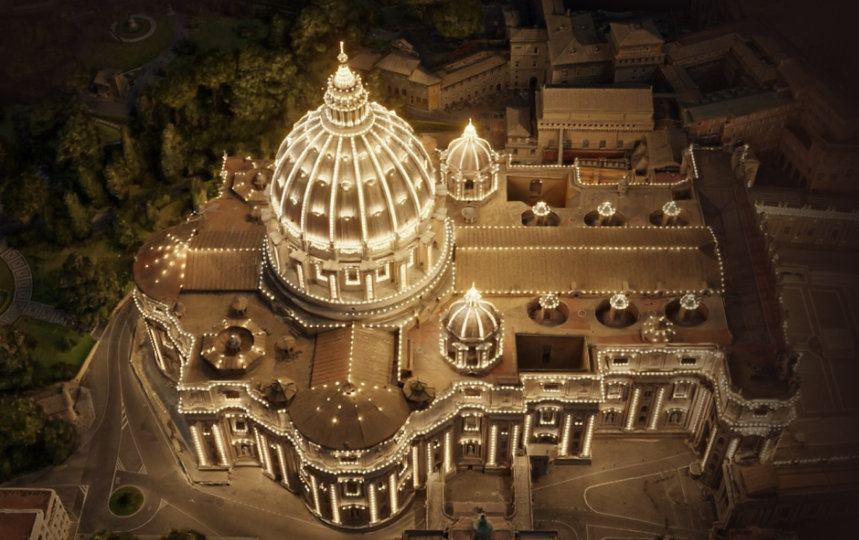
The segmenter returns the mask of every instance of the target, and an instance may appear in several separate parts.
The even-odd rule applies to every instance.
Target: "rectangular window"
[[[607,388],[606,394],[606,398],[610,400],[618,400],[622,399],[623,395],[623,385],[619,384],[610,384]]]
[[[617,148],[620,149],[624,148],[624,141],[619,139],[617,142]]]
[[[582,148],[589,148],[589,140],[583,140],[582,143]]]
[[[557,415],[555,409],[549,408],[544,408],[539,410],[538,420],[540,425],[545,426],[552,426],[556,425]]]
[[[629,361],[627,357],[617,357],[613,359],[613,364],[616,365],[628,365]]]
[[[345,283],[348,285],[361,285],[360,276],[360,272],[358,267],[345,267]]]
[[[349,497],[360,497],[362,493],[362,482],[357,479],[351,479],[343,483],[344,489],[343,488],[344,496]]]
[[[376,270],[376,281],[384,281],[390,279],[390,263],[386,263],[382,266]]]
[[[604,140],[600,140],[599,147],[599,148],[603,149],[606,148],[606,141]]]
[[[480,418],[476,416],[468,416],[463,418],[463,430],[468,432],[472,432],[479,431],[480,427]]]
[[[683,382],[675,383],[673,392],[672,399],[684,399],[688,397],[690,387],[689,383]]]
[[[697,358],[693,357],[685,357],[681,358],[680,364],[686,366],[696,365],[697,361]]]

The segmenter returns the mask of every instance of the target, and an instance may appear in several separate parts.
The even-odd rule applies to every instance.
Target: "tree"
[[[41,437],[43,446],[43,457],[53,465],[57,465],[64,462],[74,451],[77,445],[78,439],[78,434],[73,424],[62,418],[54,418],[47,421],[42,431]]]
[[[76,316],[80,328],[89,329],[96,325],[106,321],[111,311],[120,298],[123,292],[123,285],[114,269],[107,263],[101,261],[97,262],[89,257],[76,254],[70,254],[63,264],[63,273],[59,285],[60,306]]]
[[[76,179],[78,187],[90,204],[99,207],[104,206],[107,202],[105,191],[100,181],[96,172],[90,168],[82,166],[78,166]]]
[[[173,529],[168,534],[161,537],[161,540],[206,540],[206,536],[200,532],[190,529]]]
[[[143,158],[137,143],[131,136],[130,130],[127,126],[123,126],[121,130],[121,139],[124,161],[129,174],[133,178],[137,178],[142,174],[144,166]]]
[[[0,332],[0,393],[26,389],[33,384],[34,368],[31,354],[34,344],[26,335],[16,329],[9,327],[1,327]]]
[[[48,191],[42,176],[34,171],[27,171],[17,179],[10,178],[6,180],[5,187],[2,192],[2,200],[3,210],[10,218],[25,224],[29,223],[43,209],[48,197]]]
[[[117,200],[122,201],[127,198],[131,181],[131,175],[126,160],[123,156],[116,156],[105,168],[105,182],[108,192]]]
[[[462,39],[482,31],[481,8],[479,0],[442,0],[435,6],[430,6],[425,9],[425,13],[430,17],[436,29],[443,37],[451,39]]]
[[[137,537],[130,533],[126,532],[114,532],[107,530],[102,530],[96,532],[91,535],[89,540],[137,540]]]
[[[44,411],[40,405],[30,398],[15,396],[0,398],[0,451],[16,446],[27,446],[35,444],[39,438],[39,434],[45,424],[46,418]]]
[[[101,166],[103,150],[95,125],[81,103],[75,102],[69,115],[59,132],[57,147],[57,160],[60,165],[75,166],[81,165],[88,166],[95,169]]]
[[[286,44],[286,40],[288,28],[288,22],[286,17],[278,11],[272,17],[269,26],[269,33],[267,39],[267,43],[270,48],[281,48]]]
[[[64,202],[74,236],[79,240],[87,238],[91,233],[92,229],[91,224],[87,210],[81,203],[76,193],[67,190],[64,195]]]
[[[160,161],[162,176],[169,181],[174,181],[180,178],[183,172],[184,166],[186,149],[185,145],[174,124],[168,123],[162,132],[161,141],[161,156]]]

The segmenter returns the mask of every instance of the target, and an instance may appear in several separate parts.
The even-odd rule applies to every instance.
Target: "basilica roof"
[[[300,119],[283,142],[277,154],[270,195],[271,206],[283,227],[285,235],[296,243],[331,255],[356,254],[366,247],[372,251],[390,249],[394,241],[407,242],[421,233],[420,225],[432,215],[435,189],[433,168],[429,156],[409,125],[393,111],[371,101],[360,77],[348,68],[346,55],[341,53],[337,70],[329,78],[323,104]]]

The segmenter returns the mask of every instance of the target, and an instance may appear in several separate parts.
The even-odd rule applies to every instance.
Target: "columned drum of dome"
[[[498,187],[499,156],[491,147],[487,141],[479,137],[474,126],[469,119],[469,123],[464,130],[463,135],[453,140],[448,147],[441,154],[441,175],[451,197],[457,201],[483,202],[496,192]]]
[[[440,350],[443,357],[459,371],[468,374],[477,374],[484,373],[494,365],[501,358],[503,338],[501,315],[493,304],[483,299],[478,291],[473,287],[466,292],[463,298],[452,303],[449,309],[441,318]]]
[[[274,216],[267,221],[268,237],[267,248],[268,266],[293,299],[309,311],[332,318],[363,318],[413,307],[410,300],[438,284],[449,269],[452,245],[452,226],[436,206],[435,172],[429,156],[409,125],[395,113],[370,100],[359,76],[348,69],[346,55],[341,52],[337,71],[330,76],[322,105],[299,120],[278,150],[269,197]]]

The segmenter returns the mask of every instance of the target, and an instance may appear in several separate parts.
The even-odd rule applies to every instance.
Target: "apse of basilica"
[[[222,193],[183,224],[153,235],[137,255],[134,267],[136,304],[143,315],[158,369],[172,382],[200,470],[225,470],[250,465],[284,488],[284,497],[299,496],[313,515],[333,526],[356,529],[374,528],[395,519],[419,492],[466,469],[519,478],[544,461],[589,461],[594,437],[682,436],[699,456],[691,469],[705,484],[719,486],[725,459],[770,461],[780,430],[793,420],[797,395],[782,334],[767,335],[761,344],[744,343],[730,332],[723,252],[703,213],[694,185],[700,173],[695,148],[685,150],[681,175],[666,183],[642,183],[629,176],[604,177],[582,162],[572,166],[519,165],[492,148],[471,123],[441,152],[427,150],[406,121],[372,100],[342,51],[319,107],[298,120],[272,160],[224,156]],[[737,365],[765,366],[751,375]]]

